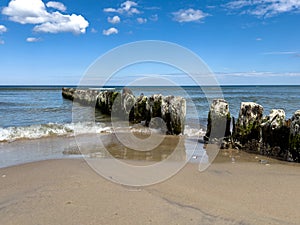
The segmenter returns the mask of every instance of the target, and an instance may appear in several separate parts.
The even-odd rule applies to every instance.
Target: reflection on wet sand
[[[73,146],[69,146],[64,149],[63,153],[66,154],[82,154],[82,155],[94,158],[102,158],[111,157],[122,160],[154,161],[155,162],[162,161],[168,158],[174,160],[178,160],[183,161],[187,160],[187,157],[184,137],[165,135],[153,134],[150,136],[158,136],[153,138],[154,142],[159,141],[158,143],[150,143],[155,147],[151,149],[149,145],[146,140],[149,138],[149,135],[139,134],[131,134],[134,136],[132,137],[127,134],[123,133],[117,134],[103,134],[93,138],[83,137],[77,137],[77,145]],[[138,141],[140,146],[142,142],[146,145],[142,148],[138,148],[134,147],[136,141]],[[126,143],[123,141],[127,139]]]

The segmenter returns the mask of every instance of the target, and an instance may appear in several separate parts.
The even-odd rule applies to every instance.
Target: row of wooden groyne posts
[[[208,116],[207,129],[204,139],[205,143],[215,143],[220,144],[222,148],[235,148],[293,162],[300,162],[300,110],[296,111],[291,119],[286,119],[284,110],[280,109],[273,109],[268,116],[264,116],[264,111],[263,106],[252,102],[242,102],[237,120],[230,114],[228,102],[223,99],[214,99],[211,105]],[[159,94],[145,97],[142,93],[139,97],[134,96],[130,89],[124,88],[121,93],[113,90],[106,90],[102,91],[91,89],[62,88],[62,93],[63,97],[84,105],[88,105],[95,107],[103,113],[108,115],[112,115],[121,119],[128,120],[132,123],[142,123],[148,127],[152,118],[161,118],[164,122],[166,126],[166,134],[177,135],[184,133],[184,129],[186,113],[186,101],[183,97],[169,96],[163,96]]]

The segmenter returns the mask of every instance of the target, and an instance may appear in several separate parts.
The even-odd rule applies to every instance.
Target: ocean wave
[[[16,127],[0,128],[0,142],[11,142],[22,139],[36,139],[48,137],[65,136],[71,136],[83,134],[103,133],[126,132],[130,131],[130,132],[150,135],[152,132],[157,134],[161,133],[161,129],[152,129],[144,127],[135,127],[135,126],[127,128],[126,129],[121,127],[115,128],[108,126],[103,123],[83,122],[78,123],[69,123],[65,124],[51,123],[40,125],[35,125],[20,127]],[[201,129],[197,129],[186,126],[184,132],[184,136],[191,137],[201,137],[206,133]]]
[[[35,125],[20,127],[16,127],[0,128],[0,142],[10,142],[15,141],[21,139],[36,139],[45,137],[58,136],[72,136],[76,134],[100,133],[108,131],[108,132],[111,130],[101,123],[96,123],[86,122],[84,123],[73,123],[65,124],[51,123],[40,125]]]
[[[189,127],[191,126],[186,125],[185,127],[184,134],[185,136],[190,137],[196,138],[199,137],[203,137],[206,133],[206,131],[201,128],[200,129]]]

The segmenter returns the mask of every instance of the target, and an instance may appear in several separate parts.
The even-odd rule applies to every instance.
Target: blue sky
[[[215,74],[219,84],[300,84],[300,0],[231,0],[227,1],[213,0],[158,1],[138,0],[133,1],[103,0],[64,0],[60,1],[30,0],[1,0],[0,5],[0,58],[1,62],[0,79],[0,85],[12,84],[77,84],[89,66],[99,57],[115,47],[135,41],[148,40],[161,40],[175,43],[189,49],[198,55],[209,67]],[[174,73],[175,80],[177,75]]]

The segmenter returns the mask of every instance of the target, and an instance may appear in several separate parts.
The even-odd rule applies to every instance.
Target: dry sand
[[[251,162],[237,158],[235,163],[218,159],[204,172],[198,172],[198,164],[189,164],[177,174],[163,183],[141,188],[128,187],[116,184],[106,180],[93,171],[83,159],[73,159],[51,160],[32,163],[0,169],[0,225],[19,224],[41,225],[96,224],[123,224],[212,224],[299,224],[300,220],[299,208],[300,204],[300,165],[282,163],[275,160],[270,161],[270,165],[260,164],[255,156],[250,154]]]

